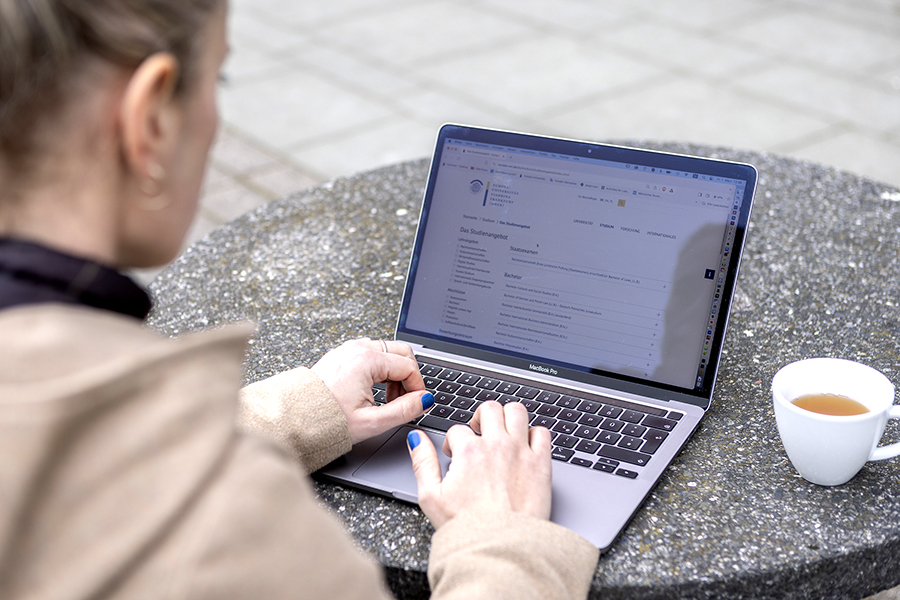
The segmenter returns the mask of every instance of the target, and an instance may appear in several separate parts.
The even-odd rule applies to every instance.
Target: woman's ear
[[[180,125],[174,97],[179,75],[179,65],[177,59],[170,53],[157,53],[144,60],[133,73],[126,84],[120,105],[120,122],[122,137],[122,153],[126,168],[130,170],[143,190],[146,185],[157,186],[165,167],[175,148]]]

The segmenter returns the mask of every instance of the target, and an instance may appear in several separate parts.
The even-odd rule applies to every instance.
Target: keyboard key
[[[449,404],[451,407],[456,408],[467,410],[471,409],[475,402],[474,400],[466,398],[458,398]]]
[[[578,426],[574,423],[569,422],[565,421],[560,421],[553,427],[553,431],[559,432],[568,435],[572,435]]]
[[[571,459],[570,463],[581,466],[590,468],[593,464],[592,461],[577,457]]]
[[[502,394],[513,394],[519,389],[519,385],[507,382],[502,382],[494,389],[498,392]]]
[[[386,402],[386,395],[384,390],[374,390],[374,399],[377,404],[381,404]]]
[[[668,436],[668,434],[662,431],[650,429],[644,436],[645,442],[641,450],[642,452],[650,454],[655,453],[663,442]]]
[[[668,437],[668,433],[658,430],[651,429],[647,430],[643,437],[649,441],[656,441],[661,442]]]
[[[562,396],[556,403],[556,405],[565,408],[575,408],[582,401],[576,397],[568,396]]]
[[[574,451],[570,449],[563,448],[557,447],[553,447],[551,455],[553,459],[560,460],[566,462],[574,456]]]
[[[602,424],[601,422],[600,428],[610,431],[617,432],[623,428],[625,424],[624,422],[612,419],[606,419]]]
[[[596,428],[582,425],[579,425],[575,431],[574,434],[579,437],[587,439],[593,439],[596,437],[600,430]]]
[[[538,426],[543,427],[550,429],[557,423],[556,419],[544,416],[538,415],[530,425],[534,427]]]
[[[437,386],[436,390],[441,392],[454,393],[461,387],[460,384],[450,381],[443,381]]]
[[[543,403],[553,403],[560,398],[560,394],[552,392],[546,391],[542,391],[535,399]]]
[[[623,411],[622,409],[614,406],[606,405],[597,413],[603,416],[608,417],[613,419],[618,417]]]
[[[589,414],[585,414],[579,419],[578,423],[581,424],[593,427],[597,427],[603,421],[603,417],[596,415]]]
[[[662,442],[645,442],[641,448],[639,448],[640,451],[649,454],[654,454],[659,448]]]
[[[497,392],[485,390],[480,391],[476,397],[478,400],[487,401],[497,400],[501,395]]]
[[[606,464],[601,462],[597,462],[593,467],[593,469],[609,473],[614,473],[616,467],[612,465]]]
[[[456,412],[450,416],[450,419],[459,422],[468,423],[472,417],[474,413],[464,410],[456,410]]]
[[[460,371],[449,369],[445,369],[437,375],[440,379],[451,381],[455,381],[463,373]]]
[[[618,469],[615,474],[620,476],[632,479],[636,479],[639,473],[624,469]]]
[[[554,445],[563,447],[568,448],[573,448],[577,443],[579,441],[578,438],[563,434],[561,434],[553,441]]]
[[[425,377],[424,382],[426,389],[431,390],[435,390],[443,382],[435,377]]]
[[[537,414],[546,416],[550,417],[554,417],[562,410],[558,407],[550,404],[542,404],[536,411]]]
[[[586,400],[581,402],[578,406],[578,410],[583,412],[592,414],[597,412],[601,408],[602,404],[600,403]]]
[[[443,418],[449,418],[453,414],[454,410],[452,407],[440,405],[436,404],[429,413],[432,416]]]
[[[638,466],[645,466],[649,461],[651,457],[650,455],[620,448],[614,446],[604,445],[598,453],[602,456],[615,459],[624,462]]]
[[[619,447],[631,450],[635,450],[639,449],[644,442],[642,439],[628,436],[624,436],[622,440],[617,444]]]
[[[615,445],[619,440],[622,436],[620,434],[609,432],[602,432],[595,440],[607,444]]]
[[[472,386],[476,385],[480,378],[479,376],[473,374],[463,373],[456,381],[464,385],[468,386]]]
[[[649,415],[644,418],[641,424],[646,426],[665,431],[672,431],[677,424],[677,421]]]
[[[480,380],[475,386],[483,389],[492,390],[500,384],[500,380],[485,377]]]
[[[639,412],[631,410],[626,410],[618,418],[629,423],[639,423],[642,419],[644,417],[644,413]]]
[[[541,392],[538,389],[524,386],[514,395],[524,398],[529,399],[533,399]]]
[[[449,405],[456,397],[452,394],[444,392],[438,392],[440,393],[434,394],[435,402],[441,405]]]
[[[683,413],[672,411],[667,416],[667,418],[673,420],[677,421],[682,419],[684,415]]]
[[[451,426],[455,424],[453,421],[449,421],[441,418],[435,417],[430,414],[423,417],[419,423],[420,427],[426,427],[443,431],[447,431]]]
[[[629,424],[622,429],[622,433],[629,436],[636,437],[642,437],[647,430],[647,428],[639,425]]]
[[[434,365],[426,365],[419,369],[423,377],[433,377],[439,374],[442,370],[442,368]]]
[[[518,402],[520,398],[506,394],[500,396],[497,400],[501,405],[505,405],[511,402]]]
[[[564,409],[558,413],[557,418],[567,421],[574,422],[582,415],[575,410],[569,409]]]
[[[582,440],[577,444],[576,449],[582,452],[590,454],[594,454],[603,445],[597,442],[588,440]]]
[[[540,408],[541,404],[535,400],[531,400],[523,399],[521,402],[522,405],[526,407],[527,411],[530,413],[535,413],[539,407]]]
[[[468,398],[473,398],[481,391],[477,388],[472,386],[465,385],[456,391],[456,395]]]

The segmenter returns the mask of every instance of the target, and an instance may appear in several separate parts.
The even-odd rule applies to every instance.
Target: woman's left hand
[[[312,367],[312,371],[321,378],[336,400],[346,418],[353,444],[380,434],[394,427],[406,423],[423,414],[434,402],[433,395],[427,392],[412,350],[406,343],[394,341],[360,339],[347,342],[327,353]],[[372,390],[373,384],[387,381],[386,392],[387,405],[375,406]]]

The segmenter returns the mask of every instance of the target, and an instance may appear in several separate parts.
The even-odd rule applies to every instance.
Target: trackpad
[[[406,441],[407,433],[413,429],[409,427],[402,427],[353,473],[354,478],[371,484],[375,487],[392,493],[396,498],[410,502],[417,502],[417,485]],[[427,434],[437,450],[441,466],[442,475],[446,475],[451,459],[442,452],[444,435],[437,433],[420,431]]]

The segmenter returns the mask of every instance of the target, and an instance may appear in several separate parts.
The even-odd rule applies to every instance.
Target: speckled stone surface
[[[900,459],[868,464],[852,482],[833,489],[805,483],[790,465],[779,441],[768,388],[776,369],[793,360],[816,356],[836,356],[869,363],[900,385],[900,193],[884,185],[818,165],[768,155],[715,148],[639,142],[665,150],[752,162],[760,169],[760,183],[714,403],[702,425],[618,541],[599,562],[590,597],[607,599],[742,598],[857,598],[900,584]],[[389,337],[395,323],[428,164],[421,160],[346,178],[262,207],[216,230],[158,276],[150,288],[157,302],[149,324],[168,335],[249,319],[261,324],[247,356],[247,383],[315,360],[328,349],[351,336]],[[383,562],[396,595],[413,599],[429,595],[424,574],[432,529],[417,507],[321,482],[315,486],[323,502],[335,509],[363,549]],[[900,428],[891,424],[886,439],[900,439]]]

